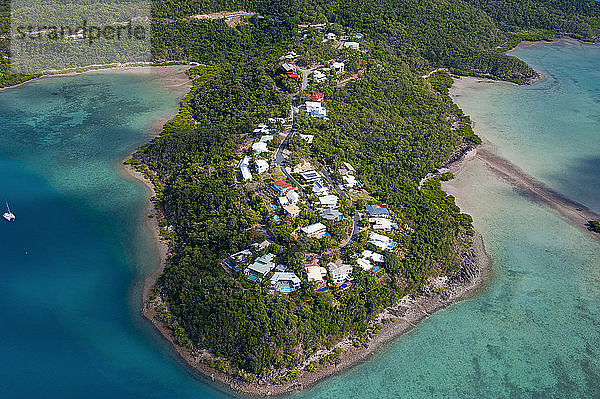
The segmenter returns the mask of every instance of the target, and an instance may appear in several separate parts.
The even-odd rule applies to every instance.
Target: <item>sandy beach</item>
[[[72,76],[89,73],[127,73],[133,71],[137,73],[156,73],[158,77],[165,77],[170,78],[165,80],[167,87],[171,85],[185,85],[184,79],[189,82],[189,78],[184,73],[181,77],[181,73],[185,72],[191,65],[179,65],[157,66],[143,65],[139,66],[123,65],[121,66],[116,66],[92,68],[84,71],[77,71],[49,73],[40,76],[14,85],[0,88],[0,91],[10,90],[36,81],[40,79],[59,77]],[[191,83],[188,84],[191,88]]]
[[[475,120],[475,134],[480,134],[484,140],[483,144],[469,154],[469,158],[477,158],[485,162],[486,166],[498,176],[511,185],[515,191],[533,201],[544,204],[579,227],[588,230],[586,225],[589,220],[599,220],[600,216],[583,205],[566,197],[525,173],[516,165],[495,153],[493,144],[485,140],[485,134],[477,131]],[[478,89],[481,85],[494,84],[507,84],[502,82],[470,77],[462,77],[455,80],[451,90],[451,97],[456,98],[462,96],[470,91]],[[565,42],[570,44],[583,43],[572,39],[557,39],[556,42]],[[595,237],[600,239],[600,235],[594,233]],[[461,167],[458,163],[456,170]]]

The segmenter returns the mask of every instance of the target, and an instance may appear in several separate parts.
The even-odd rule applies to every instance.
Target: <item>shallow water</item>
[[[591,234],[572,225],[552,211],[521,196],[477,159],[465,165],[456,179],[445,185],[446,191],[457,196],[460,207],[472,215],[494,261],[494,277],[484,292],[474,298],[454,305],[432,316],[373,360],[293,398],[596,398],[600,396],[600,244]],[[475,121],[476,129],[495,150],[535,177],[564,194],[595,209],[600,209],[600,164],[596,161],[600,142],[600,76],[597,67],[600,63],[600,48],[586,45],[544,44],[512,52],[545,73],[545,79],[529,87],[483,83],[460,91],[457,102]]]
[[[207,395],[212,392],[192,379],[139,314],[139,285],[132,285],[156,266],[158,251],[148,231],[142,228],[148,193],[143,185],[125,176],[119,168],[119,162],[133,149],[147,140],[152,124],[175,112],[182,91],[165,89],[165,75],[139,72],[124,73],[89,73],[77,76],[44,79],[0,93],[0,202],[9,201],[17,220],[10,224],[1,219],[0,238],[3,249],[0,261],[0,317],[3,321],[0,338],[0,396],[4,398],[147,397],[168,397],[187,392],[188,396]]]

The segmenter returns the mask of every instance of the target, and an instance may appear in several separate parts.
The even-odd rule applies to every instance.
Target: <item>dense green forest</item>
[[[363,333],[374,316],[404,295],[420,291],[432,277],[454,274],[460,265],[462,247],[473,233],[470,216],[462,214],[452,199],[440,189],[440,177],[429,180],[419,189],[421,179],[444,163],[459,146],[479,144],[466,118],[446,94],[451,81],[444,71],[424,80],[420,75],[438,67],[447,67],[452,73],[482,75],[524,83],[536,75],[531,67],[503,52],[523,39],[544,39],[566,34],[588,40],[597,40],[600,26],[600,7],[596,1],[572,0],[457,0],[439,1],[387,0],[352,2],[347,0],[281,1],[153,0],[152,5],[152,53],[154,60],[195,62],[201,64],[188,71],[194,86],[182,101],[179,114],[167,123],[161,135],[138,150],[131,163],[147,173],[157,187],[156,205],[164,215],[163,233],[171,239],[171,254],[159,282],[159,293],[169,308],[162,316],[172,329],[178,343],[230,359],[232,366],[261,376],[273,368],[292,368],[317,349],[330,346],[345,336]],[[403,259],[386,254],[386,276],[380,279],[355,269],[353,288],[320,293],[305,283],[290,296],[269,295],[267,285],[250,284],[243,276],[227,273],[219,263],[229,255],[265,238],[261,225],[268,225],[265,201],[243,186],[234,184],[235,166],[242,154],[240,149],[257,123],[289,115],[292,84],[277,88],[287,82],[276,73],[280,57],[292,49],[308,61],[329,60],[340,54],[324,45],[314,29],[305,38],[297,33],[299,23],[328,23],[327,29],[365,34],[360,55],[351,72],[361,71],[360,77],[345,84],[323,88],[329,120],[299,118],[298,129],[316,136],[313,145],[296,142],[296,149],[323,167],[351,161],[370,195],[399,215],[410,233],[402,237]],[[290,240],[290,233],[274,227],[271,232],[281,245],[277,259],[301,275],[306,252],[328,249],[313,239]],[[9,86],[35,77],[9,72],[9,1],[0,0],[0,86]],[[241,9],[260,13],[233,27],[221,20],[189,19],[192,14]],[[463,123],[455,130],[451,123],[453,118]],[[330,255],[349,258],[349,252]]]
[[[422,190],[418,189],[418,179],[448,157],[463,138],[452,131],[444,117],[448,106],[405,66],[378,73],[330,94],[337,116],[321,126],[311,126],[321,132],[314,151],[326,162],[348,160],[356,163],[371,192],[400,211],[416,232],[406,241],[407,255],[390,273],[389,283],[383,290],[375,277],[357,272],[352,290],[320,294],[307,287],[289,298],[267,295],[264,285],[246,285],[243,277],[229,276],[219,265],[220,260],[262,238],[261,232],[251,227],[261,219],[257,199],[232,185],[237,141],[257,123],[271,116],[286,115],[286,103],[259,60],[222,65],[218,68],[197,67],[192,73],[197,76],[194,87],[182,104],[182,112],[166,126],[163,135],[141,148],[135,160],[147,164],[166,185],[157,201],[177,235],[177,249],[168,262],[160,283],[172,314],[176,317],[180,341],[228,358],[247,371],[260,374],[274,367],[292,367],[325,342],[334,342],[342,336],[363,331],[371,318],[397,299],[424,286],[429,277],[452,273],[458,268],[457,240],[471,229],[470,221],[439,188],[439,180],[432,181]],[[310,244],[300,241],[285,248],[283,258],[295,270],[302,270],[302,256]],[[375,160],[367,155],[379,153]]]

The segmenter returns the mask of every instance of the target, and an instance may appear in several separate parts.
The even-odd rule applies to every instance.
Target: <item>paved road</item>
[[[352,230],[350,237],[350,239],[340,248],[343,249],[350,245],[352,242],[357,241],[359,236],[361,224],[361,216],[359,212],[355,212],[353,219],[353,223]]]
[[[296,105],[296,100],[295,95],[292,99],[291,108],[292,106],[292,125],[288,133],[278,148],[275,154],[275,164],[279,167],[282,172],[295,186],[299,187],[303,195],[308,199],[309,195],[302,186],[286,169],[287,162],[283,154],[283,152],[288,146],[290,138],[292,138],[296,132],[296,120],[298,112],[298,108]]]

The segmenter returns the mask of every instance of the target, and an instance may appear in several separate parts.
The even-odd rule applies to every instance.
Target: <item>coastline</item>
[[[199,355],[176,343],[171,331],[158,317],[157,307],[164,304],[159,296],[151,296],[150,294],[164,266],[149,278],[144,290],[142,314],[171,345],[194,375],[198,375],[205,381],[214,383],[226,392],[230,390],[253,397],[278,396],[309,388],[330,377],[346,371],[355,366],[368,361],[400,336],[413,329],[421,321],[437,311],[445,308],[458,301],[471,298],[483,289],[493,274],[491,257],[487,254],[481,235],[477,233],[473,239],[473,245],[465,251],[465,260],[456,274],[450,278],[446,277],[439,278],[418,295],[408,295],[393,306],[389,307],[379,314],[372,324],[380,323],[383,319],[392,319],[375,334],[372,329],[367,331],[363,345],[357,349],[349,336],[334,347],[343,349],[336,361],[320,365],[313,372],[303,371],[295,381],[278,385],[262,381],[255,383],[246,383],[223,372],[200,362],[208,356]],[[320,351],[315,355],[322,355],[333,351]],[[312,359],[308,359],[303,365],[309,364]],[[163,240],[160,245],[166,246]]]
[[[56,77],[76,76],[77,75],[93,72],[108,72],[112,73],[127,72],[133,70],[142,72],[145,71],[156,71],[157,69],[174,68],[176,67],[188,69],[192,66],[186,64],[168,65],[149,65],[127,65],[105,66],[98,66],[82,71],[73,71],[65,72],[47,73],[11,86],[0,87],[0,92],[20,87],[36,81],[42,79]]]
[[[469,157],[477,158],[484,162],[489,169],[500,178],[508,183],[517,192],[535,202],[542,203],[563,217],[579,227],[588,231],[587,222],[591,220],[599,220],[600,216],[582,204],[570,199],[524,172],[516,165],[493,152],[493,144],[484,139],[483,144],[476,148]],[[477,85],[490,83],[494,84],[503,83],[474,77],[463,77],[455,80],[451,90],[451,97],[454,99],[463,95],[470,90],[477,90]],[[556,39],[564,42],[573,43],[576,39]],[[600,239],[600,234],[593,234],[595,238]]]
[[[463,262],[459,270],[454,276],[438,278],[417,295],[409,295],[403,298],[396,304],[387,308],[377,316],[365,334],[362,346],[355,348],[351,337],[346,337],[330,350],[320,350],[302,363],[300,376],[292,382],[275,385],[264,379],[258,382],[247,383],[228,374],[202,363],[202,359],[214,359],[206,352],[199,353],[177,344],[171,330],[158,316],[158,306],[166,306],[159,295],[154,295],[157,280],[163,272],[168,251],[168,245],[161,237],[158,228],[160,217],[154,217],[150,222],[161,253],[161,264],[144,282],[142,305],[141,313],[170,344],[194,375],[226,392],[232,391],[253,397],[278,396],[309,388],[322,381],[369,360],[400,336],[416,327],[418,323],[435,312],[445,308],[456,302],[473,297],[483,289],[493,274],[491,257],[487,254],[481,235],[476,233],[469,248],[462,243]],[[463,146],[456,151],[443,167],[453,172],[472,157],[474,146]],[[127,165],[125,169],[130,175],[144,183],[154,195],[154,187],[144,174]],[[333,352],[335,348],[343,349],[336,360],[322,365],[318,364],[319,356]],[[311,362],[316,363],[316,370],[311,372],[304,369]],[[378,332],[373,332],[373,325],[383,323],[382,328]],[[150,201],[149,206],[157,216],[158,212]]]

